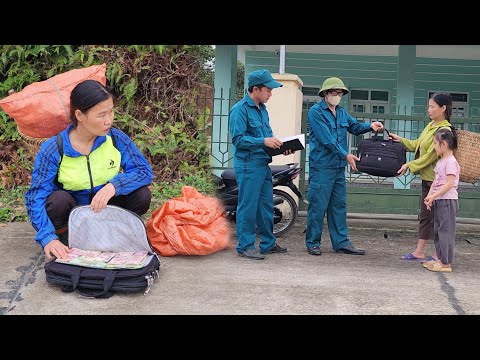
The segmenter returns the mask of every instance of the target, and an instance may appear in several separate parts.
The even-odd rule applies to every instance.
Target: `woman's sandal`
[[[421,264],[425,264],[424,263],[433,261],[437,261],[440,260],[432,256],[429,256],[427,257],[421,261]]]

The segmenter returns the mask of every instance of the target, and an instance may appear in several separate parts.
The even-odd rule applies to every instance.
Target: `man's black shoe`
[[[277,244],[276,244],[269,250],[264,252],[260,251],[261,254],[268,254],[279,253],[283,253],[287,252],[287,248],[283,248],[281,247]]]
[[[317,246],[315,247],[311,247],[307,248],[308,253],[312,255],[321,255],[321,251],[319,246],[318,248]]]
[[[260,260],[265,258],[265,256],[259,253],[253,249],[249,249],[242,251],[238,251],[238,255],[242,257],[244,257],[256,260]]]
[[[363,255],[365,254],[365,250],[364,249],[356,248],[351,244],[348,244],[348,245],[342,248],[335,250],[335,252],[339,253],[343,253],[355,255]]]

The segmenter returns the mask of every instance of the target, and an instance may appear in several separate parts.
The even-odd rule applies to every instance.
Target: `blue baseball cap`
[[[281,87],[284,85],[274,80],[270,72],[266,69],[262,69],[260,70],[256,70],[249,74],[248,79],[248,87],[259,85],[263,84],[264,85],[269,88],[276,88]]]

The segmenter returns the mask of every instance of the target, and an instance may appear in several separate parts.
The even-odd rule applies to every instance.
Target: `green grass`
[[[24,195],[28,188],[27,186],[21,186],[12,188],[7,191],[4,187],[0,185],[0,222],[28,221],[28,217],[26,211]]]

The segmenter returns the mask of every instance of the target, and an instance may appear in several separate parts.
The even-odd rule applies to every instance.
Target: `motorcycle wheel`
[[[280,219],[276,224],[274,220],[273,234],[277,237],[280,237],[289,231],[293,226],[295,222],[298,215],[298,207],[293,197],[284,191],[277,189],[273,189],[274,205],[274,214],[274,219],[279,211],[281,215]]]

